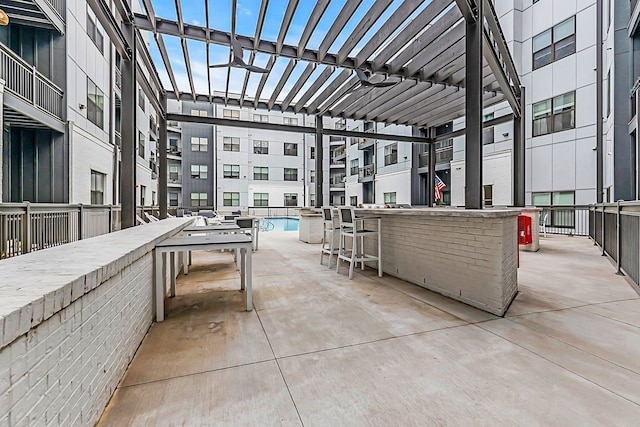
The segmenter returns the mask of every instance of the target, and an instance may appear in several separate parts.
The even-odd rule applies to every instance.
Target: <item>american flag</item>
[[[441,190],[443,190],[446,186],[442,180],[436,174],[435,179],[435,200],[437,201],[441,199],[442,195]]]

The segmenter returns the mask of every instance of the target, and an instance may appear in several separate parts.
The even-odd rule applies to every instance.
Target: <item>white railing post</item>
[[[36,106],[37,104],[36,100],[37,76],[37,71],[35,66],[32,66],[32,100],[31,100],[33,105]]]

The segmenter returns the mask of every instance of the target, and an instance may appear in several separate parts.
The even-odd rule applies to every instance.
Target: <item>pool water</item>
[[[269,218],[264,218],[264,219],[266,224],[261,224],[261,229],[268,231],[298,231],[299,227],[299,219],[295,218],[282,218],[273,217]],[[269,223],[273,224],[273,228],[270,224]]]

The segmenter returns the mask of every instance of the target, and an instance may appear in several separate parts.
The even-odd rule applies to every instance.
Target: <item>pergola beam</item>
[[[300,0],[289,0],[283,19],[282,23],[277,39],[276,45],[276,49],[275,54],[280,55],[282,48],[284,44],[284,40],[289,29],[294,14]]]
[[[296,65],[296,59],[290,59],[288,64],[277,84],[273,91],[273,92],[268,102],[268,107],[270,111],[276,101],[278,96],[289,78],[292,72]]]
[[[312,113],[317,111],[319,106],[331,96],[339,88],[343,85],[352,74],[352,70],[348,69],[344,69],[339,73],[329,85],[319,94],[315,98],[309,105],[307,108],[307,111]]]
[[[317,59],[321,60],[325,57],[329,49],[354,13],[363,0],[348,0],[340,12],[331,25],[319,47]]]
[[[391,4],[394,0],[377,0],[349,36],[338,52],[338,62],[344,61],[362,38],[367,33],[371,27],[379,18]]]
[[[303,108],[305,103],[315,94],[328,78],[332,75],[335,70],[335,67],[326,67],[321,73],[315,81],[296,103],[294,107],[294,112],[299,113]],[[306,112],[309,113],[309,111]]]
[[[260,96],[263,90],[267,80],[270,75],[270,72],[275,62],[276,57],[271,55],[268,62],[266,67],[269,71],[268,73],[264,73],[262,76],[257,89],[256,94],[254,101],[254,108],[257,108],[260,103]],[[225,97],[225,106],[228,101]],[[267,107],[268,110],[268,104]]]
[[[301,53],[304,52],[310,38],[327,8],[331,0],[318,0],[311,14],[308,22],[304,29],[299,42],[297,49],[299,57],[301,57]]]

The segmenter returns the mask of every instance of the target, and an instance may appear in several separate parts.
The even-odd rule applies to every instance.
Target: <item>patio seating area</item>
[[[376,269],[356,270],[352,281],[344,264],[339,275],[319,263],[320,246],[299,242],[295,233],[272,232],[253,256],[254,311],[245,312],[243,292],[238,291],[239,276],[230,253],[195,252],[189,275],[178,277],[177,296],[168,300],[166,321],[153,324],[98,424],[104,426],[137,425],[416,425],[506,424],[513,425],[635,425],[640,417],[640,296],[587,238],[553,237],[542,239],[539,253],[520,253],[519,294],[503,319],[387,275],[379,279]]]

